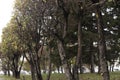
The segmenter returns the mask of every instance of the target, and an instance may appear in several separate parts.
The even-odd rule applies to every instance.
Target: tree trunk
[[[102,74],[101,72],[103,79],[104,80],[110,80],[109,71],[108,72],[108,67],[105,54],[106,54],[106,47],[104,35],[103,24],[102,19],[103,21],[101,11],[99,6],[96,7],[96,12],[97,24],[98,30],[99,40],[98,44],[99,50],[99,56],[100,60],[101,70]]]
[[[7,70],[4,70],[4,75],[7,75]]]
[[[28,52],[29,54],[30,60],[25,54],[25,57],[30,65],[31,67],[31,76],[32,80],[43,80],[42,77],[41,73],[40,64],[39,58],[37,53],[35,54],[31,53],[33,52],[32,51]],[[31,47],[30,50],[32,50]]]
[[[73,76],[71,72],[70,65],[69,67],[68,61],[66,57],[66,53],[65,49],[64,42],[59,39],[58,38],[57,43],[58,48],[61,61],[65,71],[66,76],[68,80],[74,80]],[[62,40],[65,40],[67,33],[68,24],[69,10],[66,10],[65,7],[67,6],[63,5],[61,7],[61,4],[65,4],[64,1],[65,0],[57,0],[59,7],[63,10],[64,20],[64,25],[62,35],[61,39],[62,37]]]
[[[43,74],[44,73],[46,73],[46,66],[45,61],[46,63],[45,56],[44,59],[42,63]]]
[[[51,66],[51,62],[50,61],[49,68],[48,75],[47,76],[47,80],[50,80],[50,78],[52,70]]]
[[[27,60],[31,66],[31,70],[32,80],[44,80],[42,78],[40,66],[40,61],[38,55],[37,51],[38,52],[37,50],[35,54],[31,53],[32,51],[29,53],[30,59],[30,60],[25,56]]]
[[[59,39],[57,42],[59,53],[61,60],[63,66],[65,71],[65,74],[68,80],[74,80],[73,76],[71,72],[70,67],[66,58],[65,50],[63,44]]]
[[[8,57],[7,62],[6,68],[7,74],[9,77],[10,75],[10,56],[6,56]],[[4,65],[3,68],[5,68]]]
[[[61,67],[61,73],[63,74],[64,73],[63,68],[61,65],[60,69]]]
[[[111,73],[112,71],[112,65],[110,61],[110,69],[109,67],[110,71]]]
[[[8,69],[7,67],[8,76],[10,76],[10,62],[9,60],[7,65]]]
[[[90,46],[90,52],[89,52],[91,55],[91,66],[90,64],[91,73],[92,73],[96,72],[94,70],[94,53],[92,52],[93,50],[93,41],[91,41]]]
[[[12,61],[12,65],[13,77],[17,78],[15,79],[20,79],[20,72],[18,64],[20,58],[20,54],[14,53],[13,56]]]
[[[37,80],[44,80],[42,78],[40,66],[39,61],[38,59],[36,62],[36,68]]]
[[[111,70],[113,73],[114,69],[114,62],[112,65],[112,70]]]
[[[82,65],[82,58],[80,58],[80,60],[79,67],[78,67],[80,70],[80,74],[83,74],[84,71]],[[81,55],[81,57],[82,57],[82,56]],[[78,76],[79,76],[79,75],[78,74]]]
[[[80,73],[82,74],[83,73],[82,64],[82,23],[83,11],[83,7],[82,9],[83,5],[79,5],[78,3],[79,8],[78,15],[78,52],[76,57],[76,61],[74,66],[74,70],[73,73],[74,71],[74,76],[76,80],[79,80],[79,74],[78,69],[80,69]]]
[[[11,71],[13,72],[13,77],[17,79],[20,79],[20,72],[16,70]]]
[[[91,57],[91,68],[90,66],[91,70],[91,74],[92,73],[96,72],[94,70],[94,56],[92,52]]]
[[[32,61],[33,65],[34,65],[35,73],[36,80],[44,80],[42,78],[40,65],[40,58],[38,57],[38,53],[36,53],[35,56],[31,56],[32,58],[31,57]]]
[[[52,64],[50,59],[50,55],[48,56],[49,58],[49,68],[47,78],[46,80],[50,80],[51,73],[52,69]]]
[[[57,68],[57,72],[60,73],[60,70],[58,65]]]
[[[16,79],[20,79],[20,72],[19,71],[15,71],[15,77]]]
[[[100,59],[99,52],[99,48],[98,50],[98,54],[97,52],[98,60],[98,74],[102,73],[101,72],[101,70]]]
[[[31,76],[32,80],[36,80],[35,72],[35,68],[33,64],[30,64],[31,68]]]

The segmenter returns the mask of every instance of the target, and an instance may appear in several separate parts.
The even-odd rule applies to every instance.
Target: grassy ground
[[[102,80],[101,76],[98,74],[91,74],[87,73],[85,74],[81,74],[80,76],[81,80]],[[51,80],[67,80],[64,74],[52,74],[51,76]],[[114,73],[110,73],[111,77],[111,80],[120,80],[120,72],[112,72]],[[0,76],[1,79],[2,77],[2,80],[17,80],[11,77],[4,76]],[[31,80],[30,76],[25,76],[25,80]],[[46,75],[44,74],[43,76],[44,80],[46,80]],[[22,75],[20,80],[23,80],[23,76]]]

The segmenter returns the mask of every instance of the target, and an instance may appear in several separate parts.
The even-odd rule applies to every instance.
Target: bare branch
[[[104,2],[107,2],[107,0],[100,0],[99,2],[92,4],[86,7],[87,10],[92,9],[97,6],[102,6],[106,3]]]

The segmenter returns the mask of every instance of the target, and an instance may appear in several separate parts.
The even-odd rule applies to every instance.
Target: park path
[[[0,80],[3,80],[3,78],[0,78]]]

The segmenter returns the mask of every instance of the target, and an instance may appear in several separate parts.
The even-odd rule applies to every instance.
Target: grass
[[[102,78],[99,74],[95,74],[88,73],[84,74],[81,74],[80,76],[81,80],[102,80]],[[52,74],[51,76],[51,80],[67,80],[64,74]],[[110,73],[110,76],[111,80],[120,80],[120,72],[114,72]],[[1,75],[0,78],[2,78],[4,80],[17,80],[15,78]],[[31,77],[29,76],[24,76],[25,78],[25,80],[31,80]],[[46,74],[43,74],[43,79],[46,80]],[[23,80],[23,76],[22,75],[20,80]]]
[[[0,75],[0,79],[5,80],[15,80],[15,78],[7,76]]]
[[[16,79],[11,76],[0,75],[0,80],[2,79],[3,80],[24,80],[22,75],[21,78],[22,79]],[[31,80],[31,77],[27,75],[24,76],[25,80]]]

